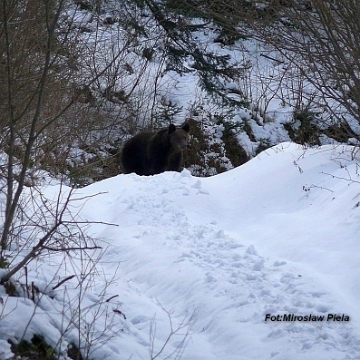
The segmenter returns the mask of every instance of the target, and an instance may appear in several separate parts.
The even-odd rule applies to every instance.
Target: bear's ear
[[[185,123],[182,127],[183,130],[187,132],[189,132],[190,128],[190,127],[189,123]]]
[[[170,124],[168,129],[168,133],[170,134],[176,130],[176,126],[174,124]]]

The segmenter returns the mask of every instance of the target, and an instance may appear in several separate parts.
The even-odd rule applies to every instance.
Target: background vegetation
[[[74,188],[121,173],[119,154],[124,140],[143,129],[157,129],[171,123],[191,122],[192,133],[189,150],[185,153],[185,164],[195,176],[210,176],[240,165],[263,150],[281,141],[290,139],[303,145],[319,145],[330,142],[358,144],[360,131],[359,29],[360,3],[355,0],[321,0],[317,1],[287,0],[252,1],[142,0],[113,1],[109,0],[3,0],[0,11],[0,111],[0,144],[1,156],[0,189],[1,243],[0,264],[6,271],[1,273],[1,281],[11,289],[9,282],[13,275],[24,270],[29,262],[44,253],[96,250],[96,245],[87,238],[78,220],[68,217],[69,193],[59,194],[56,208],[48,209],[46,197],[36,187],[45,181],[45,172]],[[197,95],[188,102],[176,101],[170,80],[189,82],[190,77]],[[277,125],[277,132],[274,136],[275,121],[271,106],[274,101],[281,107],[291,109],[291,115]],[[14,256],[14,252],[27,254],[19,259]],[[253,58],[249,57],[249,47],[255,51]],[[266,69],[259,58],[268,60]]]

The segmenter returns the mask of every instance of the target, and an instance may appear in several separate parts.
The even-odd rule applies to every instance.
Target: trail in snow
[[[108,358],[113,360],[134,359],[148,359],[162,349],[170,332],[170,316],[173,328],[184,325],[168,342],[158,359],[164,359],[178,349],[185,360],[293,359],[360,359],[360,312],[357,305],[360,296],[358,259],[360,248],[359,235],[359,199],[357,163],[351,159],[351,147],[336,148],[324,147],[307,151],[293,144],[283,144],[265,152],[241,167],[211,178],[194,178],[185,170],[181,173],[171,172],[149,177],[121,175],[78,190],[77,197],[102,193],[86,200],[80,212],[82,219],[117,224],[117,227],[93,222],[87,230],[105,250],[98,266],[100,277],[94,286],[85,290],[81,306],[89,306],[102,297],[101,290],[106,286],[106,299],[118,295],[117,300],[108,304],[110,312],[118,310],[111,324],[105,314],[98,315],[98,323],[93,324],[94,336],[107,329],[102,341],[90,349],[91,359]],[[29,330],[51,334],[54,339],[65,322],[60,313],[71,314],[71,310],[64,310],[63,289],[51,292],[54,298],[42,297]],[[54,263],[62,263],[54,256],[50,267],[46,261],[39,262],[30,269],[29,281],[45,284],[54,277]],[[273,318],[323,316],[323,321],[265,321],[267,313]],[[17,299],[17,315],[34,307],[31,301]],[[14,332],[10,325],[15,320],[15,313],[8,315],[0,324],[6,331]],[[78,293],[78,287],[69,281],[66,295],[70,298]],[[326,321],[333,314],[348,316],[350,321]],[[75,270],[68,264],[62,265],[63,276]],[[51,196],[58,188],[53,186],[43,190]],[[76,334],[69,332],[65,338],[68,343]],[[9,297],[6,302],[8,309],[15,300]],[[83,318],[91,318],[92,311]]]
[[[252,161],[250,169],[242,168],[211,179],[193,179],[185,170],[182,174],[170,173],[144,179],[133,175],[113,179],[113,184],[120,182],[125,186],[108,210],[112,214],[116,214],[121,221],[122,231],[107,229],[101,236],[114,239],[114,234],[124,233],[116,241],[117,255],[122,261],[120,268],[139,288],[140,292],[159,302],[167,309],[173,309],[179,318],[189,315],[192,311],[196,311],[196,321],[192,329],[192,336],[184,357],[190,359],[197,355],[203,359],[216,359],[222,357],[229,359],[239,359],[239,353],[252,359],[271,358],[304,359],[315,353],[317,359],[340,359],[348,356],[355,359],[360,353],[360,342],[351,325],[359,320],[351,312],[353,323],[323,322],[308,323],[294,322],[264,322],[265,314],[327,315],[333,313],[347,313],[356,309],[341,303],[341,297],[336,294],[341,288],[334,289],[323,283],[327,278],[311,269],[301,262],[297,264],[287,260],[288,256],[275,256],[283,250],[277,246],[285,240],[278,238],[286,234],[286,241],[295,242],[293,252],[302,250],[301,238],[306,248],[313,239],[306,237],[312,233],[317,237],[316,219],[309,219],[303,213],[304,227],[299,226],[297,216],[288,212],[295,211],[299,215],[308,208],[310,199],[302,185],[295,192],[293,177],[299,178],[304,187],[313,185],[307,181],[319,181],[319,166],[325,170],[337,169],[338,165],[332,161],[316,166],[316,170],[302,178],[301,157],[311,159],[312,154],[304,155],[303,150],[292,147],[285,155],[278,147],[279,156],[275,151]],[[280,211],[284,216],[271,223],[264,220],[266,211],[276,217]],[[199,355],[198,343],[210,344],[208,351]],[[320,232],[331,233],[334,229],[325,217],[327,228],[321,228]],[[319,260],[320,267],[327,267],[327,259]],[[273,248],[271,256],[266,250],[269,246]],[[112,254],[108,254],[110,261],[115,260]],[[294,222],[286,223],[292,216]],[[292,238],[294,229],[298,235]],[[329,158],[329,152],[325,152],[325,157]],[[318,252],[318,247],[311,251]]]

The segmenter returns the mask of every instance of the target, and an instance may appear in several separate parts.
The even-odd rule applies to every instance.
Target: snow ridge
[[[187,169],[180,173],[170,172],[148,177],[140,177],[134,174],[117,176],[78,190],[77,197],[103,193],[87,200],[80,213],[82,219],[118,225],[90,224],[88,231],[103,247],[104,253],[98,265],[100,273],[114,280],[108,282],[105,299],[116,295],[119,301],[109,304],[109,310],[116,314],[103,337],[107,340],[89,350],[92,358],[130,359],[147,359],[161,351],[160,359],[180,357],[187,360],[237,359],[360,359],[360,315],[357,305],[359,295],[357,263],[359,220],[356,160],[351,160],[351,147],[336,148],[326,147],[307,150],[289,143],[271,149],[237,169],[209,178],[193,178]],[[47,324],[38,320],[31,330],[59,329],[61,321],[52,304],[61,294],[60,290],[54,300],[43,300],[35,319],[47,319]],[[102,283],[84,292],[83,304],[91,304],[101,297]],[[100,333],[107,320],[100,316],[94,330]],[[181,329],[168,339],[171,329]],[[21,301],[31,306],[30,299]],[[5,330],[12,331],[8,322]],[[45,261],[41,267],[47,272]],[[350,176],[353,181],[343,180]]]

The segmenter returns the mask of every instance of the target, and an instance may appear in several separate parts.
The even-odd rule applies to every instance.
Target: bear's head
[[[174,150],[179,151],[186,149],[188,141],[189,132],[190,128],[189,123],[185,123],[181,128],[176,128],[175,124],[170,124],[168,131],[169,140]]]

